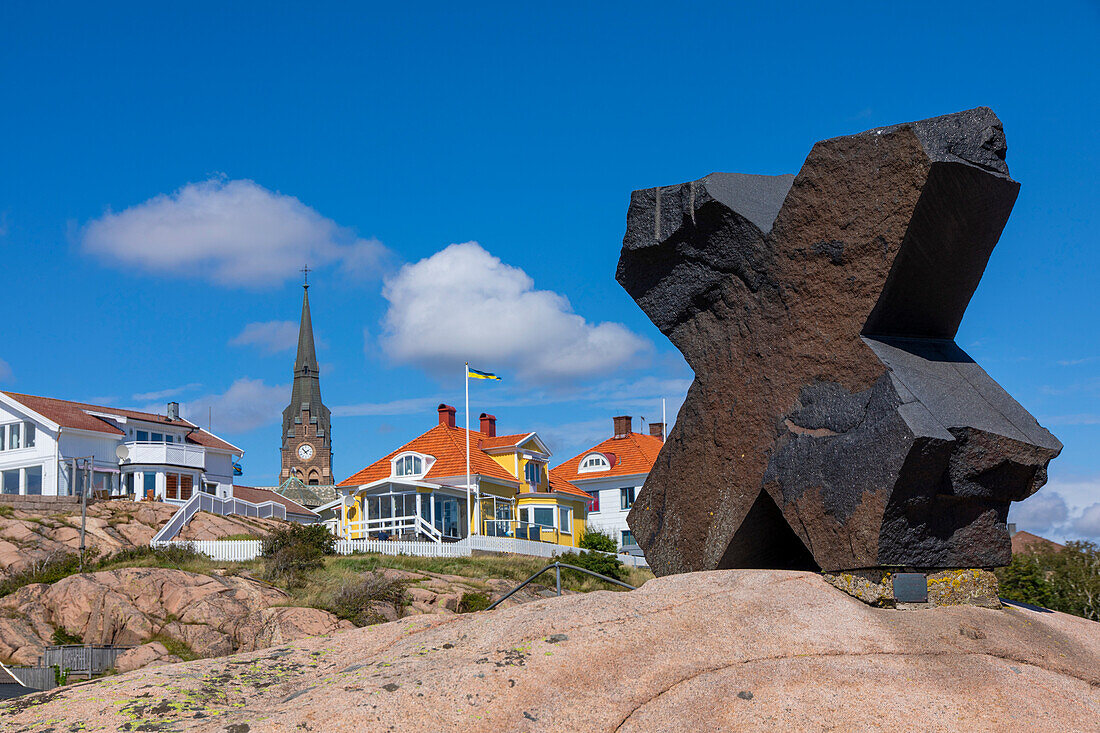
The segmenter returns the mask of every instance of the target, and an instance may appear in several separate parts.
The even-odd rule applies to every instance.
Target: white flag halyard
[[[465,362],[465,420],[466,442],[466,487],[467,523],[468,533],[479,534],[479,528],[473,523],[473,510],[471,502],[471,472],[470,463],[469,382],[471,378],[501,381],[500,377],[492,373],[484,372],[470,368],[468,362]],[[478,486],[475,497],[480,512],[480,487]]]

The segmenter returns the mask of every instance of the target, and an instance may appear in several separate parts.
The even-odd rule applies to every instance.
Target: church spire
[[[303,286],[304,292],[296,359],[294,371],[295,377],[302,375],[317,375],[319,370],[317,365],[308,295],[308,281]]]

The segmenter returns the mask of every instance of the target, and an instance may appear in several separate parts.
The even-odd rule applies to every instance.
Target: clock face
[[[313,456],[314,451],[312,446],[308,444],[303,444],[299,446],[297,453],[299,458],[304,461],[310,460]]]

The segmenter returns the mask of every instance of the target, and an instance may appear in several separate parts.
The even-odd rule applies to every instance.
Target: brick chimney
[[[496,417],[493,415],[485,413],[481,413],[480,418],[480,432],[490,437],[496,437]]]
[[[456,414],[456,408],[452,406],[444,404],[440,404],[437,409],[439,420],[439,424],[442,424],[452,428],[456,427],[456,422],[455,418]]]
[[[663,440],[664,436],[664,423],[659,422],[655,423],[649,423],[649,431],[651,436],[659,438]]]
[[[612,437],[619,438],[625,437],[631,433],[632,423],[632,416],[617,416],[613,418],[614,433]]]
[[[167,408],[166,415],[169,420],[179,420],[179,402],[167,402]]]

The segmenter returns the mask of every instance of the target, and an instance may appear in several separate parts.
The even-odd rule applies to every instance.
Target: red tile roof
[[[572,482],[588,479],[644,474],[650,471],[664,443],[660,438],[645,434],[632,432],[621,438],[612,437],[570,459],[552,470],[550,475]],[[614,456],[613,466],[606,471],[580,473],[578,469],[583,458],[594,452]]]
[[[1013,554],[1037,552],[1045,550],[1050,550],[1057,551],[1063,549],[1063,545],[1037,535],[1024,531],[1016,531],[1011,538],[1011,548]]]
[[[124,432],[103,419],[87,413],[89,411],[113,414],[147,422],[178,427],[197,428],[187,436],[187,442],[206,447],[241,453],[240,449],[217,437],[184,419],[170,420],[166,416],[134,410],[95,405],[5,391],[3,393],[30,409],[64,428],[78,429],[114,435],[124,435]]]
[[[313,511],[267,488],[253,487],[234,485],[233,490],[234,497],[256,504],[270,501],[282,504],[286,509],[288,513],[310,516],[319,516]]]
[[[437,460],[424,477],[428,480],[445,477],[465,475],[466,436],[464,428],[452,427],[440,423],[425,433],[388,454],[338,484],[343,487],[367,484],[391,476],[391,459],[400,453],[411,451],[432,456]],[[479,447],[481,441],[489,439],[484,433],[470,430],[470,450],[471,474],[476,474],[517,484],[518,480]]]

